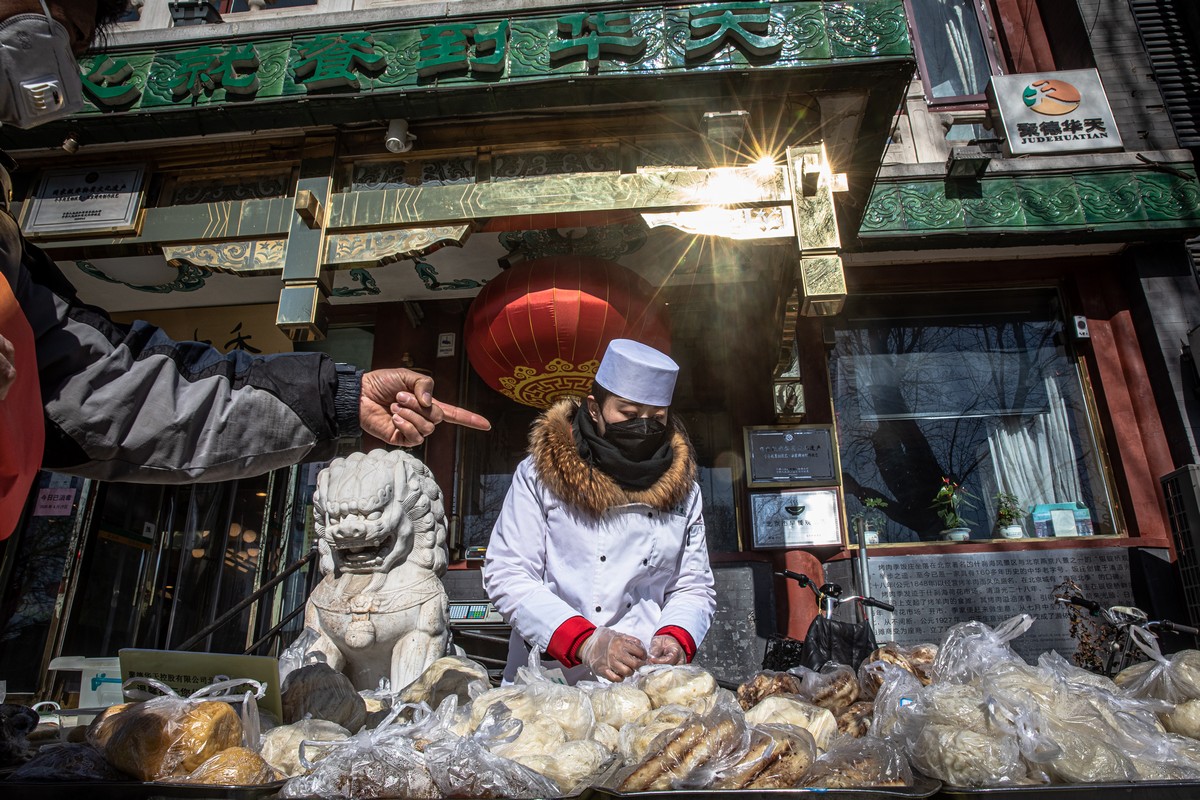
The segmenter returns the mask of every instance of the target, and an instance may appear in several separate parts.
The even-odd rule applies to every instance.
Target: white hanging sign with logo
[[[1095,69],[993,76],[988,88],[989,101],[999,117],[1010,154],[1016,155],[1119,150],[1123,147],[1118,128],[1098,73]]]

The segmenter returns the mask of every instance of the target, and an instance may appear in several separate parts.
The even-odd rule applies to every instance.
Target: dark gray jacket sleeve
[[[72,287],[48,256],[24,241],[13,289],[34,331],[46,422],[45,468],[105,480],[152,483],[212,482],[251,476],[294,463],[333,457],[338,436],[357,435],[361,372],[336,366],[327,356],[311,352],[257,357],[240,351],[223,354],[207,344],[174,341],[154,326],[140,322],[127,326],[115,323],[101,310],[79,302]],[[6,277],[15,265],[5,264]]]

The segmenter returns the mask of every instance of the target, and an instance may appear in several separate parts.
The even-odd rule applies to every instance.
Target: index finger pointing
[[[482,431],[488,431],[492,428],[490,421],[478,414],[440,401],[435,401],[436,405],[443,411],[443,421]]]

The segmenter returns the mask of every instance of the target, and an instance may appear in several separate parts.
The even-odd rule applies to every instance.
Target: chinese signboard
[[[21,227],[27,236],[76,235],[82,232],[103,232],[120,233],[133,232],[137,226],[137,218],[143,203],[143,185],[144,167],[139,165],[108,169],[100,168],[48,170],[42,173],[37,188],[26,203]]]
[[[793,426],[760,426],[748,427],[744,430],[748,485],[752,487],[826,485],[838,483],[839,477],[832,428],[828,425],[797,425]]]
[[[988,90],[991,100],[999,115],[1010,152],[1014,155],[1115,150],[1122,148],[1122,140],[1097,71],[1093,69],[1042,73],[993,76]]]
[[[912,53],[901,0],[851,0],[835,3],[807,0],[800,2],[722,2],[680,7],[647,7],[615,11],[566,13],[559,16],[452,20],[430,24],[296,34],[291,37],[227,43],[208,43],[190,48],[141,53],[101,54],[84,62],[81,69],[88,113],[130,111],[279,98],[396,91],[420,91],[447,86],[482,85],[585,75],[632,74],[648,76],[726,66],[738,68],[809,67],[837,62],[894,57],[910,58]]]
[[[293,352],[293,343],[275,325],[276,306],[268,304],[140,311],[115,313],[112,317],[119,322],[131,323],[135,320],[143,320],[161,328],[172,338],[178,341],[196,341],[212,345],[223,352],[241,350],[251,354]]]
[[[1068,579],[1074,580],[1088,597],[1108,606],[1129,604],[1132,600],[1128,556],[1125,548],[1073,549],[908,556],[871,557],[869,564],[871,595],[896,606],[895,614],[875,613],[873,619],[878,641],[894,641],[908,645],[924,642],[939,642],[946,630],[958,623],[975,620],[993,627],[1018,614],[1027,613],[1036,618],[1032,629],[1011,644],[1026,659],[1035,660],[1039,654],[1052,649],[1067,657],[1075,650],[1065,609],[1054,602],[1054,589]]]
[[[73,506],[76,492],[75,488],[67,486],[63,487],[51,486],[39,489],[35,507],[32,512],[33,516],[68,516],[72,514]]]
[[[756,548],[783,548],[820,545],[838,545],[842,544],[838,491],[835,487],[802,491],[752,493],[750,498],[753,530],[753,543]]]

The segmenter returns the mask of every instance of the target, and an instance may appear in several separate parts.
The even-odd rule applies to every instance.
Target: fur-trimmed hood
[[[567,398],[558,402],[540,416],[533,426],[530,436],[530,451],[539,477],[551,492],[589,516],[597,518],[610,508],[630,504],[641,503],[663,512],[676,508],[689,496],[696,476],[696,463],[689,440],[680,428],[673,426],[671,444],[674,451],[672,463],[655,484],[644,490],[626,490],[612,478],[580,457],[575,441],[572,423],[581,401]]]

